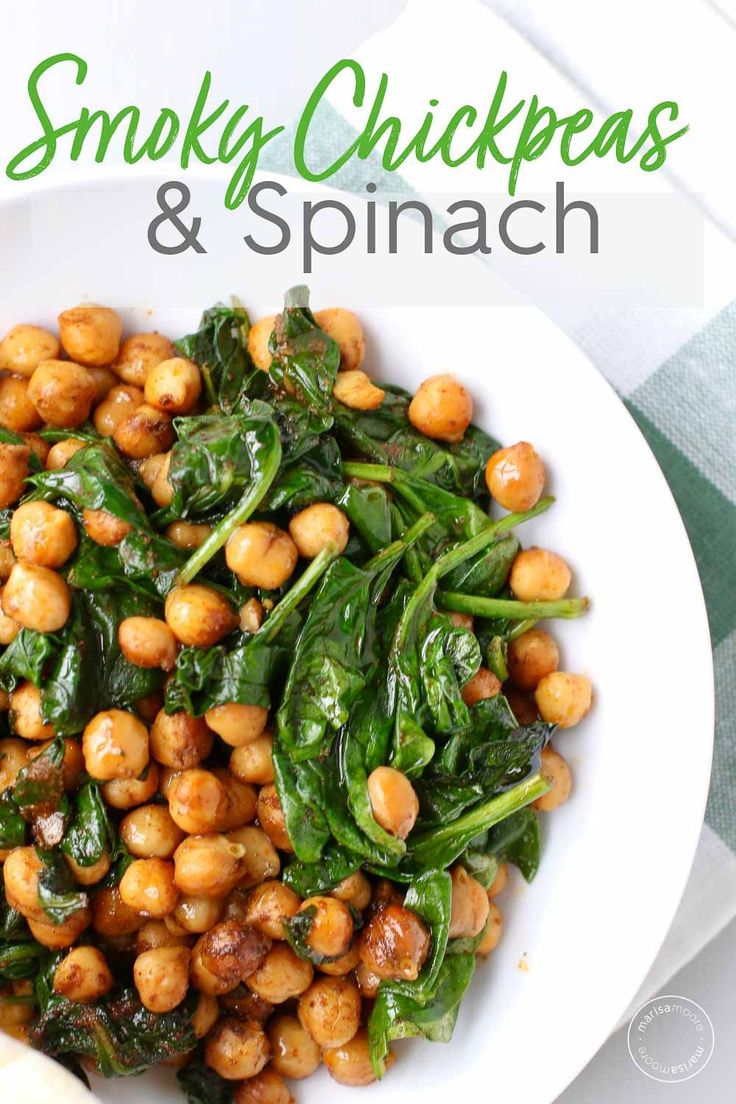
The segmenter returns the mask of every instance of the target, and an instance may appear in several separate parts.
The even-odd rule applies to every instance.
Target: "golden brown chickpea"
[[[97,544],[108,547],[116,547],[132,529],[131,524],[102,509],[92,509],[84,508],[82,518],[85,531],[88,537]]]
[[[169,810],[174,821],[181,829],[191,834],[205,834],[231,831],[253,820],[255,814],[256,798],[254,789],[239,782],[231,776],[227,770],[211,771],[195,768],[182,771],[172,784],[169,791]]]
[[[59,924],[55,924],[37,920],[29,916],[27,920],[29,928],[34,939],[49,949],[58,950],[64,949],[74,944],[84,930],[89,926],[91,918],[91,911],[88,907],[84,907],[71,914],[66,920]]]
[[[260,786],[272,783],[274,779],[274,772],[272,755],[273,743],[273,738],[270,733],[265,732],[254,740],[241,746],[234,748],[229,761],[229,770],[239,781]]]
[[[41,361],[58,358],[60,351],[60,343],[55,335],[40,327],[26,324],[19,324],[10,329],[0,343],[0,368],[20,376],[29,377]]]
[[[0,794],[15,783],[18,773],[26,764],[28,760],[28,750],[26,745],[22,740],[13,738],[0,739]]]
[[[318,969],[321,973],[331,976],[338,977],[353,973],[358,965],[360,961],[357,941],[354,941],[348,951],[343,955],[335,959],[319,964]]]
[[[535,704],[530,698],[523,694],[516,688],[507,683],[504,687],[504,694],[511,709],[519,725],[527,725],[538,719],[538,712]]]
[[[162,919],[171,913],[178,903],[179,893],[174,880],[174,863],[155,858],[148,859],[135,859],[127,868],[119,884],[120,896],[124,903],[137,911],[142,916],[154,919]]]
[[[85,365],[98,366],[111,364],[118,354],[122,330],[122,322],[115,311],[107,307],[90,304],[75,307],[61,313],[58,318],[61,342],[69,357]]]
[[[470,707],[478,702],[493,697],[501,691],[501,684],[497,677],[487,668],[481,667],[465,684],[462,689],[462,697],[465,704]]]
[[[555,724],[562,728],[569,728],[579,723],[589,712],[592,702],[592,684],[586,676],[566,672],[554,671],[540,680],[535,692],[535,699],[542,719],[551,724]]]
[[[15,734],[25,740],[47,740],[54,737],[55,733],[52,723],[44,723],[42,716],[42,699],[40,689],[27,680],[18,684],[15,690],[11,692],[9,702],[9,710],[11,727]]]
[[[415,980],[429,952],[430,946],[430,935],[424,923],[415,913],[401,905],[390,904],[375,913],[361,932],[359,938],[359,951],[361,960],[367,969],[381,978]]]
[[[62,764],[62,782],[64,790],[69,792],[78,788],[84,768],[84,759],[80,742],[65,737]],[[53,741],[49,739],[45,742],[34,744],[28,748],[28,758],[29,762],[38,755],[47,750]]]
[[[172,915],[177,924],[189,933],[201,934],[208,931],[221,920],[226,903],[221,899],[188,896],[181,898]]]
[[[122,342],[117,359],[112,365],[113,370],[128,384],[143,388],[149,371],[158,364],[174,356],[174,350],[170,341],[156,332],[131,335]]]
[[[346,308],[328,308],[315,312],[315,319],[319,327],[338,344],[340,351],[340,372],[359,369],[363,361],[365,353],[365,339],[361,325],[355,314]]]
[[[261,788],[258,795],[257,804],[257,815],[260,826],[279,850],[289,852],[293,851],[280,801],[275,786],[271,784]]]
[[[450,871],[452,886],[452,907],[449,931],[449,938],[472,938],[478,935],[485,926],[489,911],[489,899],[486,892],[477,880],[460,864],[456,864]]]
[[[140,915],[137,910],[126,904],[122,899],[117,885],[100,889],[92,896],[92,926],[96,932],[106,938],[112,938],[131,934],[136,932],[142,925],[145,918]]]
[[[143,393],[138,387],[119,385],[111,388],[109,392],[96,408],[93,417],[93,422],[96,430],[103,438],[112,436],[117,426],[143,404],[144,398]]]
[[[103,400],[119,382],[119,378],[115,374],[108,366],[88,366],[87,369],[94,381],[95,387],[95,395],[93,400],[93,404],[97,404]]]
[[[271,1067],[279,1074],[294,1080],[300,1080],[312,1075],[320,1064],[320,1047],[296,1017],[292,1015],[283,1014],[274,1017],[269,1023],[267,1031],[272,1053]]]
[[[571,575],[569,567],[561,557],[554,553],[538,547],[533,547],[519,552],[514,560],[509,578],[510,585],[515,597],[521,601],[554,600],[564,597],[570,585]]]
[[[123,454],[132,460],[142,460],[166,451],[173,445],[175,437],[174,430],[169,416],[145,403],[138,407],[121,422],[117,426],[113,434],[114,443]]]
[[[259,967],[246,980],[247,987],[264,999],[275,1005],[298,996],[308,988],[313,979],[314,972],[311,964],[297,956],[288,944],[280,941],[274,944]]]
[[[209,587],[198,584],[190,584],[174,588],[168,595],[165,602],[165,619],[177,638],[182,644],[200,647],[211,647],[238,626],[238,617],[226,599],[218,592]]]
[[[272,841],[261,828],[249,825],[240,828],[228,834],[228,839],[244,848],[244,853],[241,865],[241,877],[238,884],[241,889],[246,889],[278,875],[281,867],[280,859]]]
[[[74,454],[86,446],[87,442],[77,438],[69,437],[57,442],[51,446],[46,461],[46,470],[58,470],[63,469]]]
[[[491,900],[490,905],[488,918],[484,935],[476,950],[477,955],[485,957],[493,951],[499,942],[502,933],[503,917],[496,903]]]
[[[283,922],[297,914],[302,903],[301,899],[292,889],[280,882],[274,880],[265,882],[255,887],[249,895],[246,908],[246,919],[248,924],[269,937],[276,940],[284,939]]]
[[[274,1011],[274,1006],[269,1002],[262,999],[248,989],[244,984],[240,984],[233,990],[221,997],[219,1003],[225,1014],[243,1020],[252,1020],[262,1025],[266,1023]]]
[[[163,621],[156,618],[135,616],[124,619],[120,624],[118,630],[118,641],[124,656],[130,663],[143,668],[160,668],[168,672],[175,666],[177,654],[177,641],[170,627]]]
[[[405,839],[413,827],[419,812],[419,803],[418,798],[410,781],[402,772],[387,766],[379,766],[368,776],[367,785],[372,814],[377,823],[391,834],[401,839]]]
[[[21,563],[15,563],[2,593],[2,607],[4,612],[25,627],[40,632],[54,632],[62,628],[69,616],[71,609],[71,594],[66,581],[54,571],[43,566]]]
[[[198,939],[193,950],[192,961],[192,979],[196,986],[212,995],[223,995],[237,987],[242,981],[260,967],[271,947],[271,940],[250,926],[231,919],[226,919],[213,927]]]
[[[30,390],[28,381],[19,377],[9,376],[0,379],[0,424],[17,433],[36,430],[42,425],[43,419],[40,412],[37,408]]]
[[[255,705],[241,705],[234,702],[216,706],[206,711],[205,720],[210,729],[217,733],[225,743],[236,748],[250,743],[260,737],[266,726],[269,711],[263,707]]]
[[[243,585],[272,589],[280,588],[292,575],[298,559],[297,549],[290,535],[270,522],[250,522],[236,528],[225,546],[226,565],[236,574]]]
[[[0,443],[0,508],[6,508],[12,505],[25,491],[25,480],[29,473],[29,458],[32,450],[26,445],[20,445]]]
[[[119,832],[128,850],[134,857],[170,859],[183,839],[185,834],[174,822],[167,808],[162,805],[153,804],[138,807],[126,815],[120,823]]]
[[[190,836],[181,843],[174,854],[176,884],[183,895],[211,898],[225,897],[237,884],[242,874],[242,860],[245,848],[220,834]]]
[[[540,772],[551,784],[551,788],[533,803],[534,808],[544,812],[551,812],[562,805],[569,799],[572,787],[572,779],[568,765],[564,758],[548,744],[542,751],[541,755]]]
[[[371,1000],[377,995],[382,979],[367,968],[363,962],[359,960],[354,970],[355,979],[362,997]]]
[[[8,578],[12,569],[16,562],[9,540],[0,540],[0,581],[5,582]],[[0,451],[0,465],[6,459]]]
[[[168,715],[162,708],[157,715],[150,731],[150,752],[153,758],[163,765],[179,771],[195,767],[211,753],[214,737],[203,718],[196,718],[183,711]]]
[[[178,415],[190,413],[195,409],[202,389],[201,375],[198,367],[189,360],[181,357],[173,357],[160,362],[149,370],[145,382],[144,393],[146,403],[171,415]]]
[[[254,1077],[241,1082],[235,1087],[233,1097],[233,1104],[294,1104],[293,1098],[281,1076],[269,1066]]]
[[[13,513],[10,525],[10,539],[16,558],[30,564],[53,568],[61,567],[75,550],[77,543],[77,534],[74,522],[69,514],[45,501],[35,501],[21,504]]]
[[[158,791],[160,778],[158,764],[150,762],[141,777],[129,779],[114,779],[106,783],[101,787],[106,803],[112,807],[121,810],[125,810],[133,808],[151,800]]]
[[[24,432],[22,435],[24,441],[39,460],[42,466],[45,466],[50,449],[49,443],[37,433],[31,432]]]
[[[332,895],[350,905],[360,913],[367,908],[371,900],[372,892],[370,883],[362,871],[357,871],[342,880],[332,891]]]
[[[293,516],[289,523],[289,532],[300,555],[309,559],[316,557],[327,545],[332,545],[341,554],[347,545],[349,534],[349,523],[345,514],[336,507],[328,503],[314,503]]]
[[[205,1046],[205,1063],[227,1080],[239,1080],[253,1077],[261,1071],[270,1058],[270,1045],[264,1032],[258,1024],[224,1017],[218,1021],[208,1035]]]
[[[345,977],[324,977],[315,980],[308,990],[298,1000],[298,1018],[317,1045],[322,1049],[342,1046],[354,1036],[360,1026],[361,1010],[361,995],[355,982]]]
[[[497,871],[487,891],[487,895],[490,901],[501,893],[505,887],[508,879],[508,865],[503,862],[498,865]]]
[[[270,316],[259,320],[251,326],[248,334],[247,343],[248,350],[255,367],[268,373],[272,358],[269,349],[269,342],[274,325],[275,317]]]
[[[117,779],[137,779],[149,762],[148,732],[140,720],[131,713],[116,708],[95,714],[83,732],[83,747],[86,769],[93,778],[102,781]]]
[[[408,418],[414,427],[428,437],[450,443],[455,443],[461,440],[472,419],[473,405],[470,394],[453,374],[442,374],[427,378],[417,390],[408,408]]]
[[[157,471],[155,479],[150,489],[151,496],[156,504],[161,507],[168,506],[174,498],[174,489],[169,480],[169,475],[171,459],[171,452],[164,454],[164,459]]]
[[[73,428],[79,426],[88,418],[96,390],[94,378],[85,367],[72,361],[48,360],[41,363],[34,372],[28,384],[28,397],[41,417],[35,425],[29,425],[23,428],[35,429],[42,419],[52,426]]]
[[[109,853],[105,850],[96,862],[88,866],[83,866],[77,863],[71,856],[66,855],[62,856],[78,884],[86,887],[97,884],[109,871],[111,862]]]
[[[19,633],[21,628],[20,624],[13,619],[7,616],[2,610],[2,589],[0,589],[0,644],[7,645],[11,643]]]
[[[153,949],[164,947],[189,947],[189,939],[187,935],[182,935],[172,932],[167,925],[168,917],[163,920],[146,920],[138,930],[135,943],[135,949],[137,956]]]
[[[179,1005],[185,998],[189,985],[189,964],[190,952],[187,947],[160,947],[143,952],[135,960],[133,970],[134,982],[142,1004],[152,1012],[161,1013],[170,1011]]]
[[[346,953],[352,942],[354,931],[354,923],[349,907],[342,901],[333,897],[317,895],[307,898],[301,905],[298,912],[312,914],[310,930],[306,938],[307,946],[317,959],[338,957]]]
[[[141,480],[150,492],[154,486],[159,473],[165,463],[170,462],[170,456],[169,452],[159,452],[141,461],[138,467],[138,474]]]
[[[38,904],[38,879],[42,864],[34,847],[17,847],[10,852],[3,865],[3,871],[5,890],[8,905],[28,918],[32,917],[41,921],[49,919]]]
[[[512,446],[498,450],[489,458],[485,470],[486,484],[491,495],[504,509],[515,512],[530,510],[538,501],[543,491],[546,475],[544,465],[536,451],[530,443],[523,441]]]
[[[219,1018],[219,1006],[217,1000],[208,994],[200,993],[195,1010],[191,1017],[191,1024],[197,1039],[204,1038],[209,1032]]]
[[[508,666],[510,676],[519,688],[526,691],[534,690],[542,678],[557,670],[559,662],[559,652],[556,642],[546,631],[538,628],[532,628],[510,642],[508,648]]]
[[[371,1061],[367,1030],[361,1027],[351,1040],[341,1046],[324,1050],[323,1061],[332,1078],[340,1084],[348,1086],[366,1086],[376,1081],[376,1076]],[[393,1052],[389,1052],[386,1059],[387,1069],[395,1059]]]
[[[332,393],[335,398],[344,405],[352,409],[363,410],[373,410],[380,407],[385,397],[385,391],[373,383],[365,372],[358,370],[347,370],[339,373],[335,381]]]
[[[211,526],[206,523],[193,523],[183,520],[177,520],[166,527],[165,534],[176,546],[185,550],[193,550],[201,546],[211,533]]]
[[[113,978],[104,956],[100,950],[91,946],[81,946],[73,949],[64,957],[55,970],[53,978],[53,991],[71,1001],[84,1004],[93,1003],[106,994],[113,987]]]
[[[241,631],[253,634],[258,631],[263,621],[264,615],[264,607],[258,599],[254,597],[244,603],[239,611],[240,625]]]

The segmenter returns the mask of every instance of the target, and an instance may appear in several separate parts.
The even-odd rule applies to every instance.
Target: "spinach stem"
[[[339,554],[337,546],[332,543],[328,543],[321,550],[286,594],[276,606],[256,635],[260,639],[268,643],[278,634],[288,616],[311,590]]]
[[[439,590],[436,595],[437,605],[445,609],[489,618],[528,619],[536,620],[550,618],[573,619],[585,615],[590,605],[588,597],[526,602],[508,599],[491,598],[444,591]]]
[[[363,570],[368,571],[379,570],[385,563],[406,553],[421,536],[435,523],[436,519],[434,515],[428,512],[420,517],[403,535],[384,548],[370,559],[364,566]]]
[[[343,475],[350,477],[374,482],[393,483],[401,474],[401,470],[383,464],[343,461],[342,465]]]

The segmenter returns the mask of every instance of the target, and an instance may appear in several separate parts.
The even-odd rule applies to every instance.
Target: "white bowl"
[[[424,1104],[446,1104],[448,1097],[487,1092],[507,1104],[549,1104],[589,1060],[618,1022],[661,945],[685,885],[702,822],[711,762],[713,711],[709,637],[699,579],[684,529],[667,485],[642,436],[614,392],[584,357],[542,314],[531,308],[463,309],[365,307],[352,295],[351,260],[337,261],[311,280],[315,307],[338,304],[359,309],[367,334],[369,372],[412,388],[433,371],[452,369],[467,383],[476,401],[476,420],[505,443],[530,439],[545,459],[557,505],[519,533],[524,543],[540,543],[562,553],[574,569],[574,590],[592,596],[592,611],[583,621],[554,623],[565,669],[587,672],[595,685],[595,707],[584,723],[554,741],[573,766],[575,791],[567,806],[543,819],[544,851],[540,874],[530,887],[515,875],[500,902],[504,917],[504,938],[488,962],[480,965],[449,1046],[413,1041],[398,1045],[399,1059],[383,1083],[365,1091],[386,1104],[422,1097]],[[155,211],[153,180],[123,177],[43,191],[0,207],[0,229],[6,278],[0,309],[0,330],[18,321],[52,322],[57,312],[86,298],[121,308],[127,329],[154,327],[175,337],[196,327],[200,310],[235,292],[256,317],[279,309],[274,285],[302,282],[300,272],[244,252],[241,222],[222,210],[220,186],[201,185],[192,212],[204,216],[211,247],[207,256],[159,257],[147,245],[145,227]],[[134,1102],[143,1091],[153,1104],[180,1098],[170,1074],[158,1072],[142,1082],[94,1083],[101,1100]],[[347,1094],[322,1071],[295,1090],[303,1104],[331,1104]]]

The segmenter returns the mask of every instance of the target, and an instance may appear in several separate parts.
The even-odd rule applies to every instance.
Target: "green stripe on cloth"
[[[711,787],[706,815],[707,824],[736,852],[736,741],[733,736],[736,732],[736,633],[732,633],[714,651],[716,698],[716,732]]]

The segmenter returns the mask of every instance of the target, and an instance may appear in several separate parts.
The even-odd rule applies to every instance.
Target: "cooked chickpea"
[[[173,426],[168,415],[145,403],[138,407],[116,426],[113,435],[114,443],[123,454],[132,460],[142,460],[167,450],[173,445],[175,437]]]
[[[280,941],[274,944],[259,967],[246,980],[247,986],[259,996],[275,1005],[298,996],[308,988],[312,981],[314,972],[311,964],[297,956],[288,944]]]
[[[258,794],[257,805],[257,815],[260,825],[276,847],[280,850],[288,852],[293,851],[279,797],[274,785],[270,784],[262,787]]]
[[[30,564],[53,568],[61,567],[75,550],[77,543],[77,534],[74,522],[69,514],[45,501],[35,501],[21,504],[13,513],[10,524],[10,538],[15,557]]]
[[[498,450],[488,460],[485,470],[486,484],[491,495],[504,509],[515,512],[529,510],[537,503],[543,491],[546,475],[544,465],[537,452],[530,443],[523,441],[512,446]]]
[[[418,388],[408,408],[408,417],[413,426],[422,433],[431,438],[451,443],[460,442],[472,419],[473,405],[470,393],[453,374],[440,374],[428,378]]]
[[[0,689],[0,712],[7,712],[9,704],[9,695],[7,691]]]
[[[0,378],[0,424],[12,431],[17,433],[32,431],[40,428],[45,417],[37,407],[28,381],[14,376]]]
[[[272,358],[269,348],[269,342],[274,326],[275,316],[270,316],[259,320],[252,325],[249,331],[247,341],[248,351],[256,368],[268,372],[270,368]]]
[[[370,883],[362,871],[357,871],[342,880],[332,891],[333,895],[351,906],[358,911],[361,912],[367,908],[371,900],[372,892]]]
[[[293,516],[289,523],[289,532],[300,555],[309,559],[316,557],[326,546],[331,545],[340,553],[347,547],[349,533],[349,523],[345,514],[338,508],[328,503],[314,503]]]
[[[405,839],[413,827],[419,812],[419,803],[418,798],[410,781],[402,772],[387,766],[379,766],[368,776],[367,785],[372,814],[377,823],[388,832],[401,839]]]
[[[178,547],[187,550],[193,550],[201,546],[211,533],[211,526],[206,523],[193,523],[183,520],[178,520],[168,525],[165,531],[166,536]]]
[[[29,458],[32,450],[26,445],[20,445],[0,443],[0,510],[12,505],[25,491],[25,480],[29,473]],[[4,557],[7,561],[7,550]],[[8,569],[4,577],[10,573]],[[7,566],[4,562],[3,569]]]
[[[172,453],[169,452],[164,455],[163,461],[157,470],[156,476],[150,490],[151,495],[156,505],[163,507],[168,506],[174,498],[174,488],[169,479],[170,466]]]
[[[15,783],[18,773],[26,764],[28,760],[28,751],[27,746],[21,739],[9,738],[0,739],[0,794]]]
[[[109,852],[105,850],[97,861],[87,867],[79,864],[70,856],[64,854],[64,859],[78,884],[86,887],[96,884],[104,878],[109,871],[111,864]]]
[[[93,415],[93,422],[96,430],[103,438],[112,436],[117,426],[134,412],[144,401],[143,393],[138,387],[119,385],[112,388],[97,406]]]
[[[592,703],[592,684],[586,676],[560,671],[554,671],[540,680],[535,692],[535,699],[542,719],[551,724],[555,724],[562,728],[569,728],[579,723],[589,711]]]
[[[174,822],[167,808],[162,805],[153,804],[138,807],[126,815],[120,823],[119,832],[129,852],[135,857],[168,859],[172,857],[176,849],[183,839],[185,834]]]
[[[255,705],[243,705],[235,703],[228,703],[210,708],[205,714],[205,720],[210,729],[217,733],[225,743],[236,748],[250,743],[260,737],[266,726],[269,711],[263,707]]]
[[[271,1067],[279,1074],[294,1080],[304,1079],[314,1073],[320,1064],[320,1047],[308,1032],[296,1016],[285,1014],[274,1017],[268,1024],[268,1035],[272,1052]]]
[[[243,924],[233,919],[225,919],[200,936],[193,950],[192,959],[192,981],[201,990],[216,996],[228,993],[262,965],[271,947],[271,940],[247,924]]]
[[[63,469],[74,454],[86,446],[87,442],[77,438],[69,437],[57,442],[51,446],[46,461],[46,470],[58,470]]]
[[[53,991],[71,1001],[85,1004],[95,1002],[113,987],[113,978],[104,956],[100,950],[91,946],[81,946],[72,949],[61,961],[54,972],[53,981]]]
[[[293,1098],[281,1076],[269,1066],[254,1077],[241,1082],[235,1087],[233,1097],[233,1104],[294,1104]]]
[[[297,914],[302,903],[301,899],[292,889],[278,881],[266,881],[254,888],[248,898],[246,910],[246,921],[254,928],[273,939],[284,939],[283,922]]]
[[[169,809],[174,822],[187,833],[202,834],[231,831],[253,820],[256,807],[255,789],[235,780],[226,769],[211,771],[195,768],[182,771],[171,785],[169,792]]]
[[[562,598],[570,587],[571,575],[569,567],[559,555],[541,548],[533,547],[519,552],[514,560],[509,577],[509,583],[515,597],[521,601],[554,600]]]
[[[535,703],[528,697],[516,688],[507,684],[504,686],[504,694],[511,709],[519,725],[527,725],[532,723],[538,719],[538,712]]]
[[[291,536],[270,522],[250,522],[236,528],[226,544],[225,551],[227,566],[236,574],[243,585],[272,589],[280,588],[292,575],[298,559],[297,549]]]
[[[245,602],[239,611],[240,625],[241,631],[253,634],[258,631],[263,621],[264,613],[264,608],[260,601],[256,598],[252,597]]]
[[[328,308],[315,312],[315,320],[320,328],[339,345],[340,353],[340,372],[359,369],[364,359],[365,351],[365,340],[361,324],[355,314],[351,310],[339,308]]]
[[[201,836],[190,836],[181,843],[174,854],[176,884],[183,895],[211,898],[224,897],[234,888],[242,874],[241,861],[245,850],[243,846],[230,840],[225,835],[214,834]]]
[[[508,648],[508,665],[509,673],[515,684],[524,691],[534,690],[542,678],[557,670],[559,662],[559,652],[556,642],[546,631],[533,627],[510,642]]]
[[[21,625],[12,618],[8,617],[2,610],[2,589],[0,589],[0,644],[7,645],[13,641],[20,631]]]
[[[321,973],[331,976],[338,977],[353,973],[358,965],[360,961],[357,941],[354,941],[346,953],[338,958],[323,962],[319,964],[318,969]]]
[[[172,915],[174,919],[186,932],[200,934],[207,931],[220,921],[225,905],[222,899],[186,896],[181,898]]]
[[[138,699],[135,703],[135,709],[137,714],[145,723],[152,724],[163,707],[164,703],[163,693],[158,690]],[[150,737],[149,739],[149,751],[150,749]]]
[[[477,936],[485,926],[489,911],[489,899],[486,892],[477,880],[460,864],[456,864],[450,871],[452,884],[452,906],[449,933],[449,938],[471,938]]]
[[[248,825],[229,833],[228,837],[232,842],[242,845],[244,852],[241,865],[242,871],[239,887],[246,889],[278,875],[281,867],[280,859],[272,841],[261,828]]]
[[[341,371],[336,378],[332,393],[335,398],[349,408],[360,410],[373,410],[380,407],[385,397],[385,391],[374,384],[366,373],[360,370]]]
[[[351,1040],[341,1046],[327,1049],[323,1054],[323,1061],[332,1078],[340,1084],[348,1086],[366,1086],[376,1081],[376,1076],[371,1061],[367,1030],[361,1027]],[[386,1059],[387,1068],[393,1063],[395,1055],[390,1051]]]
[[[84,760],[81,745],[76,739],[64,738],[64,742],[62,765],[62,782],[64,790],[68,792],[75,790],[79,785],[84,768]],[[49,739],[43,743],[36,743],[30,746],[28,752],[28,758],[29,762],[38,755],[47,750],[53,741]]]
[[[180,771],[195,767],[211,753],[214,738],[212,733],[202,718],[196,718],[184,711],[168,715],[162,708],[157,715],[150,731],[149,739],[151,756],[163,765]]]
[[[77,306],[61,313],[58,318],[61,343],[68,355],[82,364],[94,366],[109,365],[118,355],[123,323],[112,308],[90,304]]]
[[[83,732],[83,747],[86,769],[93,778],[102,781],[117,779],[135,779],[143,772],[149,760],[148,732],[140,720],[131,713],[116,708],[95,714]]]
[[[19,324],[10,329],[0,343],[0,369],[8,371],[17,375],[29,377],[42,360],[58,358],[60,351],[60,343],[55,335],[40,327],[27,324]]]
[[[188,935],[181,935],[170,930],[166,922],[168,917],[163,920],[146,920],[138,930],[135,943],[136,954],[140,955],[147,951],[163,947],[189,947]]]
[[[17,847],[10,852],[3,865],[4,886],[8,905],[25,916],[41,920],[48,919],[41,909],[38,902],[38,879],[42,864],[34,847]]]
[[[493,697],[501,691],[501,684],[496,675],[486,668],[482,667],[465,683],[462,689],[462,697],[465,704],[470,707],[480,701]]]
[[[137,910],[127,904],[123,901],[117,886],[101,888],[92,896],[92,927],[97,933],[106,938],[114,938],[134,933],[144,924],[144,919]]]
[[[156,857],[147,859],[135,859],[127,868],[119,884],[120,895],[124,903],[139,912],[142,916],[157,919],[162,919],[174,910],[178,901],[179,893],[174,880],[174,864]]]
[[[74,361],[54,360],[43,361],[35,370],[28,384],[28,397],[42,419],[52,426],[73,428],[79,426],[88,418],[96,390],[94,378],[86,368]],[[32,429],[37,427],[30,425],[24,428]]]
[[[196,1007],[191,1017],[191,1024],[197,1039],[203,1039],[219,1019],[219,1006],[217,1000],[208,994],[200,993],[198,999]]]
[[[149,491],[153,488],[159,473],[164,465],[170,458],[169,452],[160,452],[143,459],[138,467],[138,476]]]
[[[49,443],[37,433],[31,432],[25,432],[21,434],[24,441],[35,455],[40,462],[41,466],[45,466],[50,449]]]
[[[92,509],[84,508],[82,518],[84,528],[88,537],[97,544],[107,547],[116,547],[132,529],[131,524],[109,512],[103,509]]]
[[[495,902],[491,901],[484,935],[476,950],[477,954],[485,957],[493,951],[499,942],[502,932],[503,920],[501,912]]]
[[[487,891],[487,895],[490,901],[501,894],[505,887],[508,879],[508,867],[506,863],[502,862],[498,866],[496,873]]]
[[[540,772],[551,784],[551,788],[533,803],[535,808],[544,812],[551,812],[562,805],[569,799],[572,787],[572,780],[570,770],[567,763],[563,757],[548,744],[542,751],[541,756]]]
[[[176,415],[191,413],[196,406],[202,389],[202,382],[199,368],[191,361],[181,357],[174,357],[160,362],[149,369],[144,388],[145,401],[150,405],[169,414]]]
[[[375,913],[359,934],[359,951],[361,960],[367,969],[381,978],[415,980],[429,952],[430,946],[430,935],[424,923],[415,913],[401,905],[390,904]]]
[[[87,906],[76,911],[60,924],[37,920],[32,917],[27,917],[28,926],[34,939],[49,949],[56,950],[65,949],[75,943],[83,931],[89,926],[91,918],[91,911]]]
[[[270,1058],[270,1046],[266,1035],[260,1026],[256,1023],[228,1018],[222,1018],[215,1025],[208,1035],[205,1046],[205,1063],[227,1080],[240,1080],[253,1077],[261,1071]]]
[[[55,732],[52,723],[45,723],[42,717],[42,699],[41,690],[28,680],[18,684],[15,690],[11,692],[9,700],[9,710],[11,727],[15,734],[25,740],[45,740],[53,738]]]
[[[238,626],[238,617],[226,599],[218,592],[209,587],[198,584],[191,584],[174,588],[167,597],[165,603],[165,620],[181,644],[203,647],[211,647]]]
[[[134,982],[142,1004],[152,1012],[161,1013],[170,1011],[179,1005],[185,998],[189,985],[189,964],[190,952],[187,947],[160,947],[140,953],[135,960],[133,968]]]
[[[93,405],[101,402],[119,382],[119,378],[115,374],[108,366],[87,366],[87,370],[92,377],[95,385],[95,395],[93,401]]]
[[[383,979],[367,968],[360,958],[354,970],[355,979],[362,997],[369,999],[373,999],[377,995],[380,984]]]
[[[171,629],[164,621],[151,617],[134,616],[124,619],[120,624],[118,630],[118,641],[124,656],[130,663],[143,668],[160,668],[168,672],[175,666],[177,654],[177,641]]]
[[[158,364],[174,356],[174,350],[170,341],[157,332],[134,334],[124,340],[120,346],[118,357],[111,366],[116,374],[128,384],[143,388],[149,371]]]
[[[268,733],[264,733],[248,743],[234,748],[229,761],[229,770],[239,781],[261,786],[274,782],[274,772],[272,755],[273,743],[273,737]]]
[[[101,787],[103,796],[108,805],[119,810],[125,810],[133,808],[151,800],[158,791],[160,778],[158,764],[150,762],[140,778],[119,778],[108,781]]]
[[[4,612],[26,628],[45,633],[58,631],[65,624],[71,611],[71,594],[65,579],[54,571],[46,567],[23,563],[15,563],[2,593],[2,607]]]
[[[274,1006],[269,1002],[264,1000],[248,989],[244,984],[240,984],[233,990],[221,997],[219,1001],[220,1006],[226,1015],[231,1015],[238,1019],[249,1020],[262,1024],[266,1023],[274,1011]]]
[[[298,999],[298,1018],[320,1048],[339,1047],[348,1042],[355,1034],[360,1026],[361,1010],[361,997],[357,985],[352,980],[342,977],[325,977],[315,980],[308,990]]]
[[[333,897],[316,895],[306,899],[299,908],[299,912],[313,913],[310,928],[306,940],[308,947],[317,959],[338,957],[346,953],[353,939],[354,925],[349,907],[342,901]]]

